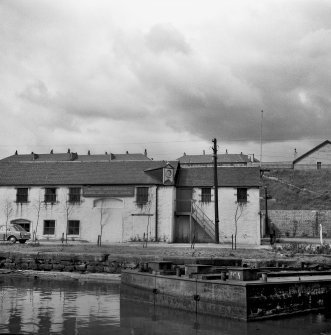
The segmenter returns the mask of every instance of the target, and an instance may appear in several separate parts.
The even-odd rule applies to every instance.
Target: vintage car
[[[31,238],[31,234],[21,227],[20,225],[16,224],[8,224],[6,230],[6,225],[0,225],[0,240],[5,240],[9,241],[13,243],[16,243],[16,241],[19,241],[20,243],[24,243]]]

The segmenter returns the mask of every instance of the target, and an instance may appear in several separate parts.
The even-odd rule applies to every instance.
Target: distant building
[[[32,152],[31,154],[18,154],[16,150],[15,154],[0,160],[0,162],[14,162],[25,161],[48,162],[58,162],[69,161],[86,162],[91,161],[95,162],[122,161],[126,161],[133,160],[131,161],[147,160],[151,159],[147,157],[147,153],[146,149],[144,154],[138,153],[129,154],[127,151],[125,154],[115,154],[111,153],[99,154],[92,154],[88,150],[88,154],[82,155],[75,152],[71,152],[69,148],[67,153],[53,153],[53,149],[49,154],[40,154]]]
[[[223,154],[217,154],[217,165],[224,167],[243,167],[252,166],[252,162],[258,162],[254,157],[254,155],[246,155],[242,153],[238,154],[230,154],[227,153]],[[184,154],[183,156],[177,159],[180,163],[181,167],[185,168],[186,167],[204,167],[213,166],[214,162],[213,154],[192,155],[188,155]]]
[[[303,170],[307,169],[311,170],[313,169],[317,170],[322,169],[331,169],[331,143],[328,139],[300,156],[293,161],[293,168],[297,170],[299,169]]]

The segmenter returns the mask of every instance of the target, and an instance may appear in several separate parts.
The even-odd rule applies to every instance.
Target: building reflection
[[[96,284],[62,281],[64,282],[54,281],[36,280],[16,278],[15,282],[10,279],[4,281],[0,290],[0,332],[17,333],[30,333],[39,334],[60,333],[75,334],[80,329],[89,327],[90,323],[97,321],[103,323],[105,319],[111,322],[110,326],[119,326],[120,322],[120,312],[118,288],[110,288],[105,285],[96,285]]]

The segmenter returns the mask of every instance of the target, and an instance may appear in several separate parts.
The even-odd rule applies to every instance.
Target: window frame
[[[199,200],[203,203],[210,203],[212,198],[212,191],[211,193],[212,188],[210,187],[204,187],[202,188],[201,189],[201,200]]]
[[[56,203],[57,199],[57,188],[55,187],[47,187],[45,188],[44,201],[46,203]],[[48,193],[50,190],[54,190],[54,193],[52,193],[48,194]]]
[[[243,187],[239,187],[241,188],[237,188],[237,203],[247,203],[248,201],[248,189]]]
[[[320,170],[322,167],[322,162],[317,162],[317,170]]]
[[[68,200],[68,202],[72,204],[79,203],[81,202],[81,187],[69,187]],[[74,189],[77,192],[73,192]]]
[[[44,220],[43,231],[43,235],[55,235],[56,223],[56,221],[54,220]],[[53,223],[54,225],[54,227],[46,227],[46,223],[51,224],[49,223]],[[53,229],[53,233],[48,232],[47,233],[45,229]]]
[[[28,198],[29,188],[25,187],[17,187],[16,190],[16,203],[26,203],[28,202]],[[23,190],[27,192],[25,193],[19,194],[20,190],[21,191]]]
[[[74,236],[79,236],[80,234],[80,220],[68,220],[68,231],[67,235]],[[77,224],[78,222],[78,227],[77,226],[71,227],[69,226],[72,224]],[[78,233],[74,231],[74,232],[69,231],[72,229],[73,230],[77,229],[78,228]]]
[[[148,203],[149,199],[149,187],[145,187],[146,186],[142,187],[136,187],[136,203],[140,205],[144,205],[144,204]]]

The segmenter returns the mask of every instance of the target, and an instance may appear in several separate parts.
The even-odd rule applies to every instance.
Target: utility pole
[[[217,140],[215,137],[212,141],[214,145],[213,148],[214,168],[214,183],[215,197],[214,195],[215,203],[215,243],[218,244],[219,244],[219,220],[218,201],[218,185],[217,166]]]
[[[262,165],[262,137],[263,121],[263,110],[261,110],[261,115],[260,130],[260,169]]]
[[[267,188],[265,185],[265,233],[266,235],[270,234],[268,222],[268,195]]]

